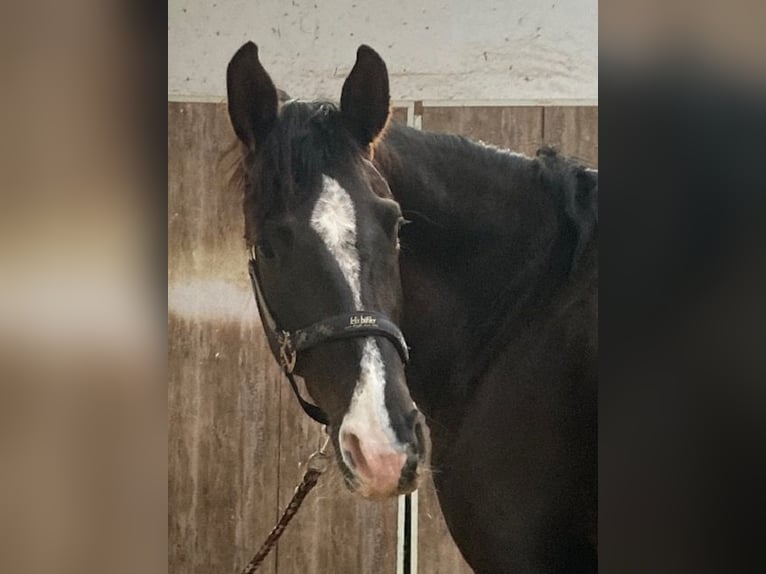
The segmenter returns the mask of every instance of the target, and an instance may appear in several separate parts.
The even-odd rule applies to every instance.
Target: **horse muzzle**
[[[347,482],[351,489],[365,497],[374,499],[390,497],[411,492],[417,488],[421,469],[427,453],[428,442],[424,437],[422,416],[418,411],[413,411],[411,432],[407,433],[409,440],[403,444],[396,441],[391,441],[376,433],[371,435],[360,432],[352,428],[341,428],[339,435],[339,443],[342,455],[342,460],[349,472],[346,473]]]

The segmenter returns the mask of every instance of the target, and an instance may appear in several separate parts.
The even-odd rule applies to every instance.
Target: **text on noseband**
[[[349,318],[349,326],[353,327],[364,326],[377,325],[377,318],[372,316],[366,315],[354,315]]]

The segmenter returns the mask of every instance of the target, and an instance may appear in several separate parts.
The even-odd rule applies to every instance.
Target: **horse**
[[[430,469],[448,529],[464,558],[476,572],[596,572],[597,478],[597,213],[598,173],[545,147],[531,158],[457,136],[420,131],[392,122],[387,65],[373,49],[362,44],[343,86],[339,105],[326,101],[282,100],[250,41],[237,51],[227,66],[228,112],[242,151],[245,240],[251,254],[250,269],[264,325],[272,350],[288,373],[300,374],[315,405],[300,399],[307,412],[326,424],[347,487],[367,498],[385,498],[413,491]],[[298,333],[311,344],[295,343]]]

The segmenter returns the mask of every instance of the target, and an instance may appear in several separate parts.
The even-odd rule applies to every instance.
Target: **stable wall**
[[[319,426],[303,414],[270,352],[263,333],[247,275],[240,194],[224,189],[225,166],[219,159],[233,138],[224,103],[168,103],[168,194],[169,509],[169,573],[235,572],[255,551],[290,498],[303,470],[299,466],[322,441]],[[395,573],[397,563],[397,501],[369,502],[348,493],[334,464],[312,493],[262,569],[266,573],[356,572]],[[556,106],[424,106],[414,103],[395,109],[394,117],[430,130],[458,133],[532,155],[542,143],[558,146],[562,152],[579,157],[589,166],[597,167],[597,108]],[[418,490],[417,564],[420,574],[470,574],[446,529],[431,483]]]

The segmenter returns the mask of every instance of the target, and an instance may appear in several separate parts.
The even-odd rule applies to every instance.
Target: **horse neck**
[[[402,229],[400,263],[405,304],[403,326],[414,357],[410,383],[415,399],[431,417],[438,417],[440,407],[465,404],[482,372],[505,343],[528,324],[531,315],[550,298],[557,285],[549,270],[558,266],[556,251],[559,224],[553,199],[541,189],[538,160],[500,152],[458,137],[430,134],[394,125],[376,152],[376,163],[387,181],[406,218],[414,222]],[[460,418],[460,411],[442,412],[442,418]]]
[[[422,218],[434,225],[449,230],[471,230],[480,234],[506,234],[509,228],[508,216],[515,211],[534,209],[533,202],[541,199],[518,191],[537,187],[537,160],[491,148],[454,135],[429,133],[393,124],[376,152],[376,162],[387,179],[396,198],[404,211],[416,218]],[[531,203],[526,208],[522,203]]]

